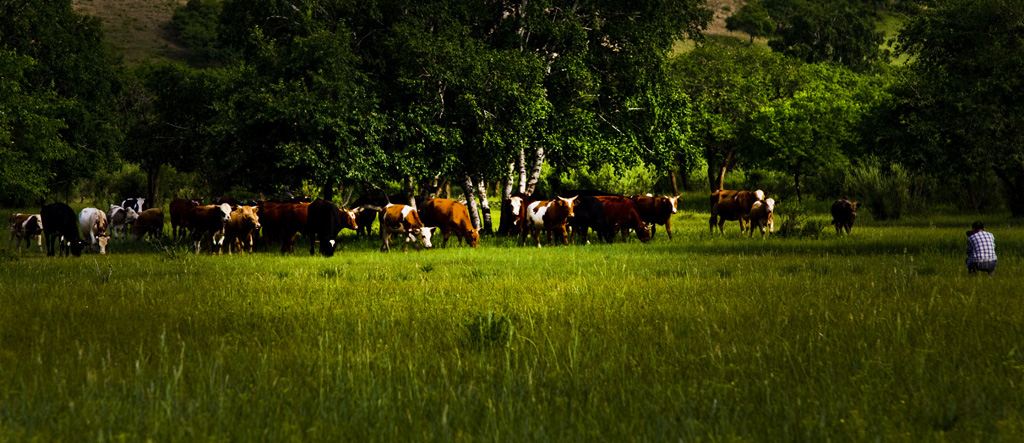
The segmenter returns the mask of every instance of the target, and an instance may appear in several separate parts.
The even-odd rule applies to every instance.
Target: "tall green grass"
[[[578,441],[611,440],[952,440],[1019,441],[1024,435],[1024,336],[1020,223],[1005,219],[984,220],[997,239],[1000,264],[995,277],[968,277],[963,265],[964,234],[971,216],[881,222],[858,221],[850,238],[824,232],[818,239],[746,238],[730,223],[725,237],[708,234],[706,213],[685,211],[673,219],[675,240],[669,241],[661,228],[652,243],[519,248],[514,240],[485,238],[481,248],[378,253],[379,241],[344,237],[344,250],[333,258],[309,257],[300,242],[295,255],[272,253],[202,256],[130,242],[113,244],[110,255],[63,259],[0,252],[0,440],[334,440],[383,441],[427,440]]]

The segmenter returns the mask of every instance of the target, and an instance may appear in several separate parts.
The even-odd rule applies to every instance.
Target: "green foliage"
[[[768,37],[773,35],[778,25],[771,17],[762,0],[754,0],[748,2],[733,14],[726,18],[726,28],[729,30],[743,32],[750,35],[750,42],[752,45],[754,38]]]
[[[851,192],[876,220],[898,219],[905,214],[919,211],[923,203],[922,193],[925,187],[923,178],[899,164],[884,165],[875,160],[870,159],[852,168],[848,180],[848,184]]]
[[[869,1],[832,0],[822,1],[800,0],[764,0],[764,5],[770,16],[778,22],[779,28],[768,43],[772,50],[811,63],[831,62],[859,71],[866,71],[879,62],[887,62],[888,54],[880,48],[884,34],[876,29],[877,13],[874,5]]]
[[[172,17],[171,26],[177,31],[179,40],[191,51],[190,56],[195,63],[206,63],[230,59],[234,54],[227,49],[222,47],[218,37],[218,17],[222,8],[223,0],[189,0],[186,4],[176,8]]]
[[[597,167],[593,172],[589,166],[583,166],[559,173],[560,190],[598,190],[614,194],[625,195],[641,195],[651,192],[659,177],[657,170],[653,165],[640,164],[633,166],[624,166],[616,167],[608,162]]]
[[[491,345],[500,346],[511,346],[515,337],[515,328],[510,318],[504,314],[488,311],[488,312],[475,315],[471,318],[464,321],[463,324],[467,331],[468,340],[471,344],[479,346],[487,346]]]

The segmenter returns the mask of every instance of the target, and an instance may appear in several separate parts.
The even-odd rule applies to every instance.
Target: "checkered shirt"
[[[994,236],[990,233],[986,231],[980,231],[968,237],[968,247],[967,251],[969,263],[984,262],[997,260],[995,249]]]

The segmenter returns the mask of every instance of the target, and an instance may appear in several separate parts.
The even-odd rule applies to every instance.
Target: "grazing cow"
[[[92,250],[98,246],[99,254],[105,254],[106,247],[108,243],[106,214],[101,210],[94,208],[84,208],[79,214],[78,221],[82,236],[87,242]]]
[[[22,249],[22,240],[24,240],[26,246],[29,246],[32,238],[36,238],[40,252],[43,253],[42,242],[43,225],[41,216],[37,214],[29,214],[15,213],[10,218],[10,229],[9,248],[13,250],[13,242],[16,236],[18,239],[18,252],[21,253]]]
[[[264,251],[269,250],[269,243],[277,241],[281,242],[281,253],[293,253],[296,234],[301,232],[305,237],[309,237],[314,240],[307,230],[308,210],[310,203],[281,203],[268,201],[262,203],[259,207],[259,212],[262,228]]]
[[[753,203],[750,213],[750,221],[751,225],[749,231],[749,236],[752,237],[755,225],[759,229],[763,238],[767,228],[770,233],[774,233],[774,206],[775,202],[773,198],[769,198],[764,200]]]
[[[188,227],[185,222],[185,218],[188,212],[193,208],[200,206],[201,202],[197,199],[174,198],[169,205],[170,221],[172,229],[172,238],[176,241],[186,236]]]
[[[566,225],[569,219],[574,216],[573,207],[577,196],[570,198],[558,197],[554,200],[543,201],[535,201],[525,208],[525,216],[523,228],[521,235],[521,246],[525,245],[526,239],[532,231],[537,247],[540,247],[540,234],[542,230],[546,232],[548,244],[552,244],[554,231],[560,234],[563,244],[568,245],[569,241]]]
[[[630,230],[636,231],[638,237],[641,241],[647,243],[650,239],[650,232],[647,227],[643,222],[632,199],[622,196],[595,196],[601,203],[609,222],[609,230],[605,233],[598,233],[607,240],[605,241],[611,242],[616,231],[620,232],[622,236],[623,242],[628,241],[628,237]]]
[[[163,232],[164,214],[162,208],[151,208],[145,210],[138,214],[133,231],[136,240],[141,240],[148,233],[150,237],[150,240],[161,237]]]
[[[589,230],[593,229],[600,239],[611,230],[609,221],[602,204],[598,199],[592,196],[582,195],[577,199],[573,209],[574,216],[570,219],[568,223],[571,229],[570,238],[570,243],[577,235],[581,235],[581,242],[585,244],[590,244],[589,239]],[[607,237],[606,240],[611,241]]]
[[[443,235],[442,248],[446,248],[447,242],[452,232],[458,237],[460,246],[464,238],[468,245],[475,248],[479,247],[479,233],[472,225],[468,210],[464,204],[450,199],[435,198],[424,202],[420,205],[419,215],[424,226],[438,227]]]
[[[756,201],[764,200],[764,192],[760,190],[752,191],[718,190],[710,194],[711,215],[709,221],[709,229],[713,232],[716,223],[720,229],[720,233],[724,234],[724,226],[726,221],[736,220],[740,222],[741,232],[746,230],[751,208]]]
[[[388,204],[380,214],[380,222],[383,241],[381,252],[390,252],[390,240],[392,234],[400,234],[404,239],[403,251],[407,250],[409,241],[419,242],[425,248],[432,248],[431,239],[432,229],[424,226],[416,209],[410,206],[398,204]]]
[[[119,238],[120,233],[127,227],[132,224],[137,220],[139,214],[134,209],[130,208],[126,209],[117,205],[111,205],[107,215],[108,215],[108,230],[115,238]]]
[[[237,245],[239,252],[246,250],[251,253],[253,244],[253,233],[260,229],[261,225],[259,219],[258,212],[259,208],[255,206],[239,205],[230,214],[230,218],[224,227],[223,237],[217,242],[219,246],[218,254],[222,253],[224,244],[226,244],[230,256]]]
[[[219,242],[214,241],[214,235],[219,234],[223,235],[226,225],[230,219],[232,211],[231,206],[225,203],[218,205],[210,205],[194,207],[187,212],[184,219],[184,223],[189,227],[190,234],[190,238],[193,243],[197,254],[201,252],[202,248],[202,243],[206,240],[210,245],[209,251],[213,252],[215,246],[220,246],[224,239],[222,236]]]
[[[848,236],[849,235],[856,217],[856,211],[858,207],[858,203],[844,199],[835,201],[831,207],[831,212],[833,219],[832,223],[835,227],[838,236],[844,228]]]
[[[644,223],[649,224],[652,238],[656,231],[656,225],[660,224],[664,225],[670,240],[672,239],[671,225],[670,222],[672,215],[677,213],[677,206],[678,196],[671,197],[633,196],[632,198],[636,205],[636,209]]]
[[[331,257],[335,253],[338,233],[344,228],[358,230],[357,216],[363,211],[362,207],[352,210],[341,209],[329,201],[318,199],[309,204],[306,231],[311,235],[310,254],[314,255],[314,239],[320,243],[320,253],[326,257]]]
[[[402,194],[395,194],[385,197],[382,192],[372,192],[369,194],[363,195],[350,204],[354,207],[374,206],[382,208],[394,202],[400,202],[403,204],[409,201],[408,195]],[[356,223],[358,227],[356,231],[358,235],[370,235],[374,221],[378,216],[377,211],[363,211],[357,214]],[[421,197],[415,196],[416,207],[420,207],[424,201]]]
[[[79,256],[86,244],[79,236],[79,229],[75,213],[69,206],[63,203],[54,203],[43,207],[40,213],[47,247],[47,256],[55,256],[55,241],[60,241],[59,252],[60,256],[70,255]]]

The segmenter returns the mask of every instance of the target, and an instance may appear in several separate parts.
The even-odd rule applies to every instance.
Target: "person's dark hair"
[[[982,222],[980,221],[976,221],[972,224],[972,228],[974,231],[978,231],[984,229],[984,226]]]

